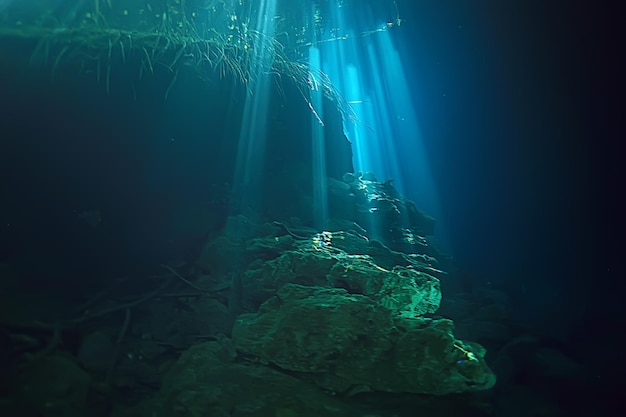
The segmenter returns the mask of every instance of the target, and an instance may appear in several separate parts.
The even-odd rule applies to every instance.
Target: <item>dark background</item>
[[[467,271],[467,286],[489,286],[505,289],[514,300],[516,320],[548,335],[565,330],[570,348],[596,365],[598,393],[607,394],[614,392],[623,364],[615,359],[619,354],[623,328],[624,258],[624,123],[625,117],[621,25],[618,12],[605,2],[539,1],[413,2],[397,1],[406,20],[396,33],[406,64],[414,68],[411,88],[450,233],[453,254]]]
[[[617,26],[612,11],[599,3],[518,1],[508,2],[483,1],[467,3],[449,1],[416,3],[399,0],[400,13],[407,20],[395,33],[407,66],[414,68],[414,76],[410,78],[419,121],[432,164],[452,242],[451,252],[476,275],[475,280],[486,282],[498,281],[522,292],[525,286],[535,287],[531,301],[536,307],[544,301],[537,292],[591,298],[589,287],[616,268],[614,250],[619,227],[618,202],[623,188],[617,170],[622,129],[617,122],[625,109],[619,98],[623,92],[619,60]]]

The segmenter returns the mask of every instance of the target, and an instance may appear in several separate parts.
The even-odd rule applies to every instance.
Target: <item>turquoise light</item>
[[[250,209],[256,209],[262,205],[263,194],[261,185],[263,181],[265,169],[264,164],[266,149],[268,114],[270,101],[271,75],[266,73],[265,68],[271,67],[273,49],[267,44],[274,38],[275,26],[274,17],[276,13],[276,6],[277,0],[261,0],[259,7],[259,11],[256,23],[253,29],[261,33],[258,44],[246,51],[254,55],[254,62],[259,64],[251,70],[256,72],[248,81],[249,94],[246,95],[244,111],[242,120],[237,158],[234,177],[234,193],[239,196],[239,210]]]
[[[334,6],[333,18],[341,27],[340,37],[333,42],[320,42],[321,66],[351,106],[358,121],[344,120],[344,132],[352,144],[354,157],[353,164],[356,172],[373,172],[381,182],[392,178],[394,187],[415,201],[420,208],[438,219],[438,237],[443,240],[445,226],[433,177],[406,76],[405,68],[392,37],[394,31],[401,30],[399,16],[388,16],[389,20],[381,20],[372,26],[372,11],[365,6],[359,9]],[[375,19],[385,19],[384,15]]]

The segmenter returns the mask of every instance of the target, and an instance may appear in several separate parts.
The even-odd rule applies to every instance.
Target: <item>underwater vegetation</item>
[[[154,75],[155,71],[169,73],[170,82],[164,93],[166,100],[179,77],[181,71],[194,71],[198,76],[209,79],[233,80],[251,91],[260,76],[270,76],[279,90],[286,81],[295,84],[312,111],[317,115],[310,96],[310,91],[317,91],[336,102],[341,111],[351,119],[352,113],[349,106],[324,72],[309,65],[306,59],[310,47],[323,42],[340,41],[347,38],[325,10],[325,2],[313,3],[303,0],[275,2],[244,0],[193,0],[131,1],[95,0],[73,4],[69,2],[43,3],[39,8],[36,2],[13,2],[0,11],[0,34],[6,38],[14,38],[34,45],[31,58],[31,64],[48,67],[53,74],[70,68],[78,75],[89,74],[110,93],[116,67],[134,68],[134,79],[124,83],[132,87],[148,75]],[[363,32],[360,36],[367,36],[397,24],[393,20],[385,27]]]

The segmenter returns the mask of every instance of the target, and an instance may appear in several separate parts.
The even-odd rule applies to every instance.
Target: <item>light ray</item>
[[[360,9],[335,7],[335,21],[341,22],[343,31],[349,35],[340,42],[331,42],[320,44],[322,69],[326,72],[352,106],[359,123],[344,122],[344,132],[353,145],[355,172],[373,172],[381,182],[392,178],[395,188],[411,199],[428,214],[438,218],[438,235],[441,242],[445,241],[445,224],[439,202],[438,194],[431,170],[406,76],[406,70],[393,42],[392,33],[402,21],[398,14],[376,24],[371,25],[374,13],[366,7]],[[365,30],[369,26],[377,29]]]
[[[259,12],[257,20],[253,29],[262,34],[254,48],[246,49],[246,53],[254,54],[253,61],[258,65],[250,70],[254,72],[248,81],[248,86],[250,93],[246,95],[246,99],[240,133],[237,158],[234,177],[234,191],[240,206],[234,209],[241,211],[251,210],[255,211],[261,206],[263,199],[262,187],[264,175],[264,164],[266,148],[268,113],[272,83],[271,76],[264,69],[271,66],[273,48],[266,43],[271,41],[274,36],[274,19],[276,8],[276,0],[261,0],[259,7]]]

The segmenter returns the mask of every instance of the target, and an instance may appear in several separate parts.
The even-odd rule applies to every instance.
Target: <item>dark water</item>
[[[605,81],[619,78],[615,67],[605,62],[613,56],[608,12],[534,2],[484,3],[385,1],[131,1],[67,2],[0,2],[0,117],[2,133],[0,152],[0,273],[2,277],[0,340],[3,374],[0,408],[7,415],[180,415],[281,416],[311,415],[442,416],[521,416],[610,415],[610,393],[620,365],[618,335],[621,292],[609,290],[619,271],[618,220],[604,226],[618,210],[610,197],[622,192],[623,184],[610,159],[599,163],[620,135],[606,119],[615,110]],[[346,390],[333,390],[314,376],[230,345],[241,313],[257,314],[261,303],[276,295],[286,271],[272,262],[305,242],[344,266],[365,252],[390,271],[401,253],[428,260],[408,265],[441,281],[442,307],[427,320],[453,319],[456,339],[473,341],[488,349],[484,362],[499,379],[493,388],[446,394],[375,388],[368,380],[354,380]],[[203,365],[179,355],[206,341],[222,346],[217,362],[197,374],[216,374],[215,380],[191,381],[180,376]],[[291,392],[272,376],[240,370],[254,362],[296,378]],[[327,241],[326,230],[369,239],[366,250]],[[298,284],[316,286],[326,272],[296,273]],[[316,49],[329,76],[308,69]],[[257,281],[262,269],[276,268],[273,285]],[[359,145],[375,156],[368,164],[358,159]],[[337,281],[334,285],[359,295],[368,292]],[[271,400],[274,383],[285,401]],[[396,255],[381,255],[379,245],[395,250]],[[360,84],[349,73],[348,64],[356,66]],[[452,344],[453,354],[461,354],[467,345]],[[384,201],[392,200],[398,209],[386,212]],[[406,82],[387,71],[400,69]],[[397,61],[381,45],[392,45]],[[353,110],[361,120],[351,128]]]

